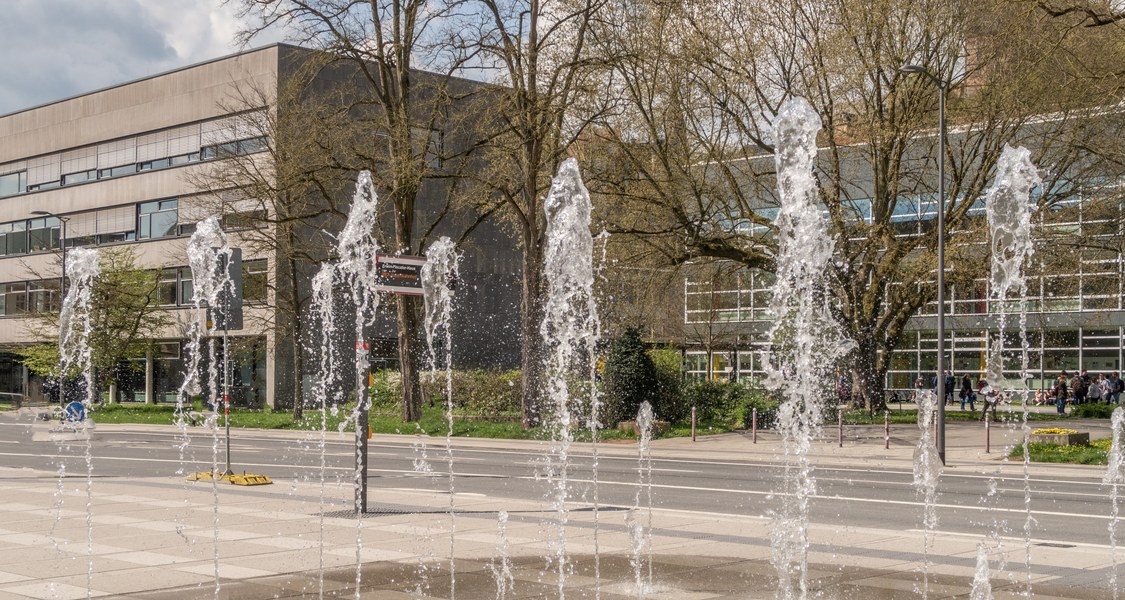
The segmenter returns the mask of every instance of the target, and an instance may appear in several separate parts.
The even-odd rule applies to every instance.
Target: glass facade
[[[1121,224],[1125,222],[1125,210],[1119,203],[1068,201],[1033,215],[1036,252],[1026,269],[1029,384],[1034,388],[1045,387],[1063,370],[1070,372],[1084,368],[1093,374],[1121,371],[1125,313],[1125,258],[1121,251]],[[686,373],[697,378],[763,377],[760,353],[765,347],[771,274],[744,270],[720,277],[707,273],[685,280],[685,331],[708,330],[722,326],[739,333],[721,345],[725,359],[708,361],[706,347],[716,347],[715,340],[687,339]],[[1014,297],[990,298],[988,279],[982,278],[948,288],[945,310],[946,317],[945,364],[959,374],[982,375],[988,350],[997,344],[998,331],[981,325],[957,328],[956,321],[980,323],[1018,314],[1021,302]],[[938,314],[937,302],[930,302],[921,309],[893,350],[885,384],[889,390],[909,390],[920,373],[929,381],[937,365],[937,339],[932,316]],[[901,235],[920,235],[936,206],[925,197],[902,199],[892,218]],[[1006,378],[1019,379],[1022,362],[1018,329],[1008,327],[1003,370]],[[983,199],[969,211],[977,219],[984,211]],[[986,255],[985,240],[975,242]],[[865,218],[861,202],[857,212]]]

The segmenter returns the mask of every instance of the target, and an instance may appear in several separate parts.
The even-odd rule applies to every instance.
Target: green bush
[[[746,413],[746,407],[752,396],[751,391],[741,384],[715,381],[688,382],[684,387],[683,395],[686,406],[696,406],[698,420],[703,423],[715,423],[734,428],[743,424]]]
[[[521,394],[521,371],[503,371],[469,370],[452,372],[452,397],[454,412],[460,414],[482,416],[494,416],[518,414],[520,410]],[[447,379],[444,371],[422,373],[421,380],[423,397],[428,399],[432,406],[445,406]]]
[[[369,388],[369,394],[372,404],[372,410],[377,412],[397,410],[402,404],[401,377],[398,371],[384,370],[374,373],[372,384]]]
[[[753,420],[753,411],[757,408],[757,427],[760,429],[771,429],[775,427],[777,423],[780,402],[773,398],[763,395],[754,395],[749,397],[745,407],[743,421],[743,428],[750,428]]]
[[[1112,413],[1116,406],[1112,404],[1090,403],[1077,405],[1073,407],[1071,416],[1078,418],[1088,418],[1107,419],[1111,418]]]
[[[656,403],[658,392],[658,384],[656,368],[652,360],[646,352],[638,329],[628,328],[610,344],[606,358],[603,376],[603,422],[611,427],[620,421],[634,419],[642,402]]]
[[[657,348],[647,352],[655,367],[657,388],[654,410],[657,419],[674,423],[682,421],[690,417],[691,405],[684,401],[683,392],[683,383],[682,356],[679,350],[672,348]]]

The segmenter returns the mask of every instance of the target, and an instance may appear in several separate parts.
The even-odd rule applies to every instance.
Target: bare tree
[[[325,51],[305,58],[294,75],[305,82],[300,103],[304,108],[316,103],[317,88],[333,101],[318,104],[322,122],[331,128],[305,131],[320,151],[323,161],[303,168],[320,168],[337,174],[364,169],[371,170],[380,197],[390,201],[389,231],[383,238],[388,251],[398,254],[420,254],[425,235],[419,235],[424,181],[433,174],[434,155],[441,152],[441,129],[450,104],[450,77],[460,66],[460,57],[440,52],[435,41],[439,25],[457,3],[423,0],[235,0],[244,15],[257,18],[240,34],[245,42],[271,27],[287,27],[296,42]],[[416,364],[419,355],[417,298],[398,295],[395,300],[398,358],[403,381],[403,419],[415,421],[421,418],[422,401]],[[416,66],[440,73],[420,74]],[[325,88],[326,79],[336,83]],[[445,211],[436,210],[439,219]]]
[[[483,211],[497,211],[517,232],[523,255],[522,263],[520,325],[523,384],[521,410],[524,427],[534,426],[540,421],[539,396],[543,356],[539,327],[543,315],[542,274],[545,215],[542,205],[553,174],[600,110],[580,101],[596,97],[592,92],[599,82],[593,75],[587,39],[592,24],[607,0],[476,0],[466,3],[463,12],[478,18],[464,29],[473,34],[458,41],[466,54],[474,56],[484,77],[497,85],[484,98],[492,108],[486,123],[494,128],[482,145],[486,166],[476,175],[490,204]]]
[[[1120,115],[1104,109],[1111,85],[1073,68],[1065,59],[1069,42],[1062,27],[1051,28],[1044,15],[1008,14],[1006,2],[964,3],[889,0],[873,5],[852,0],[769,0],[747,7],[705,2],[624,2],[623,14],[642,18],[609,20],[595,37],[616,77],[609,89],[620,109],[599,128],[613,148],[618,165],[606,171],[601,189],[613,202],[605,217],[618,231],[637,235],[676,263],[702,256],[735,260],[749,268],[773,269],[773,215],[778,205],[773,180],[771,121],[781,101],[796,94],[810,99],[822,118],[821,163],[816,175],[838,255],[830,276],[838,319],[857,348],[847,360],[853,383],[853,398],[871,408],[880,402],[891,353],[906,323],[934,296],[936,159],[947,165],[945,217],[950,285],[978,278],[988,252],[979,243],[982,232],[980,201],[1004,144],[1031,146],[1048,176],[1039,203],[1047,207],[1074,195],[1104,163],[1098,159],[1111,149],[1090,143],[1115,127]],[[946,156],[936,157],[937,90],[927,80],[900,72],[908,64],[922,64],[951,88]],[[1057,88],[1062,75],[1068,87]]]

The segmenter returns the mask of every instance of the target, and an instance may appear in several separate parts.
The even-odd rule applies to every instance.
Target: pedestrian
[[[1065,414],[1065,408],[1068,395],[1067,386],[1068,386],[1067,375],[1066,371],[1062,371],[1061,375],[1057,378],[1054,388],[1057,412],[1060,416]]]
[[[1085,404],[1088,387],[1081,374],[1076,374],[1071,381],[1071,392],[1073,396],[1073,403],[1077,405]]]
[[[992,421],[995,422],[997,417],[997,406],[1003,398],[997,389],[987,385],[983,388],[980,398],[983,402],[981,419],[979,420],[983,422],[987,420],[987,414],[991,408],[992,413]]]
[[[1103,399],[1103,393],[1106,389],[1105,382],[1106,382],[1106,378],[1104,374],[1100,374],[1096,380],[1092,380],[1088,387],[1087,394],[1087,400],[1092,403],[1100,403]]]
[[[1107,401],[1111,402],[1118,405],[1120,401],[1120,396],[1122,392],[1125,392],[1125,382],[1119,376],[1119,372],[1112,372],[1109,377],[1109,380],[1111,388],[1111,392]]]
[[[969,375],[967,373],[963,375],[961,382],[961,387],[959,395],[960,403],[960,410],[963,411],[965,407],[966,402],[968,402],[971,411],[975,412],[975,404],[976,398]]]
[[[945,370],[944,387],[944,391],[945,395],[944,402],[950,405],[953,401],[954,395],[954,388],[956,384],[956,380],[952,372],[953,371]]]

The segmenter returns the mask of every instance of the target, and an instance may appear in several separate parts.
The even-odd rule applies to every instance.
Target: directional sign
[[[403,256],[376,256],[376,272],[377,282],[374,291],[411,295],[422,295],[423,291],[421,279],[421,270],[426,261],[425,257]]]

